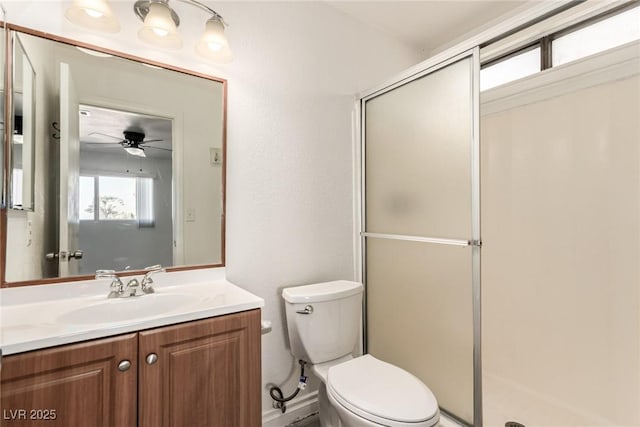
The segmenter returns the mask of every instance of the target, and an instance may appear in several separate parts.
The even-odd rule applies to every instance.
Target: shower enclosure
[[[361,97],[361,220],[362,276],[366,288],[365,351],[416,374],[433,392],[443,410],[464,424],[493,427],[515,425],[556,427],[615,426],[640,427],[640,161],[640,39],[560,65],[479,94],[479,49],[475,49],[442,61],[430,60],[420,69]],[[566,27],[557,33],[559,38],[568,33]]]

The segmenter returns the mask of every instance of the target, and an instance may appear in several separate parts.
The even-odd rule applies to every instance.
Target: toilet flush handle
[[[304,309],[305,310],[300,310],[296,311],[296,313],[301,314],[308,315],[313,313],[313,306],[311,305],[306,305]]]

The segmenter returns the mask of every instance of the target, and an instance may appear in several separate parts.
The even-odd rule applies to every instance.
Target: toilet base
[[[327,395],[328,402],[338,421],[338,426],[343,427],[380,427],[381,425],[365,419],[351,412],[345,408],[340,405],[333,397]],[[341,409],[337,409],[338,406]]]
[[[380,425],[353,414],[346,410],[340,411],[341,416],[334,405],[339,405],[339,403],[330,398],[327,393],[325,384],[321,383],[318,393],[319,413],[319,418],[321,427],[380,427]]]
[[[332,405],[327,394],[325,383],[321,382],[318,392],[319,414],[319,418],[321,427],[343,427],[343,426],[334,407]]]

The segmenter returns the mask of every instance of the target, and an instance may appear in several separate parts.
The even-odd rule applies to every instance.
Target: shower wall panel
[[[640,77],[637,75],[481,117],[481,165],[483,247],[482,276],[483,397],[485,426],[502,426],[511,419],[529,426],[640,426]]]

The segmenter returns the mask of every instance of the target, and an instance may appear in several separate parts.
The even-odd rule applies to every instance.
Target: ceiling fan
[[[100,135],[119,140],[119,142],[110,143],[92,142],[86,142],[86,144],[96,145],[117,144],[121,146],[129,154],[140,157],[146,157],[144,150],[148,148],[151,149],[166,151],[172,151],[171,149],[147,145],[153,142],[164,141],[161,139],[157,139],[145,140],[145,133],[136,131],[126,130],[123,133],[124,138],[114,136],[98,132],[92,132],[88,135]]]

